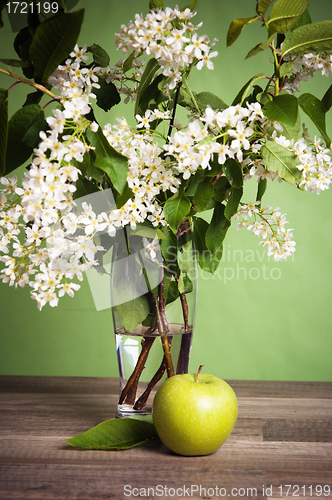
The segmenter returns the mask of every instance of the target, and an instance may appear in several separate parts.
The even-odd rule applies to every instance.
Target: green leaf
[[[282,135],[286,137],[286,138],[290,140],[292,139],[297,140],[301,129],[301,123],[302,125],[301,116],[299,110],[298,110],[296,123],[292,126],[284,123],[282,125],[283,130]]]
[[[181,274],[180,278],[179,279],[179,284],[175,281],[171,281],[171,282],[168,289],[167,296],[167,304],[169,304],[173,302],[178,298],[179,298],[180,294],[181,293],[185,292],[186,295],[192,292],[193,290],[193,284],[188,275],[187,274],[183,275]]]
[[[208,249],[215,253],[217,250],[221,248],[224,239],[226,235],[227,231],[231,224],[229,220],[224,216],[225,206],[221,203],[217,203],[215,208],[213,214],[209,227],[206,233],[205,239],[206,245]]]
[[[4,24],[3,25],[2,12],[4,9],[6,4],[6,0],[0,0],[0,29],[2,28]]]
[[[128,168],[127,159],[125,161],[122,161],[122,154],[118,161],[117,157],[112,156],[112,158],[108,157],[101,158],[97,158],[95,162],[95,166],[100,169],[104,171],[108,176],[118,193],[122,194],[125,188],[127,181],[127,176]]]
[[[299,160],[293,152],[273,141],[268,141],[261,149],[262,157],[268,170],[278,173],[279,177],[280,177],[290,184],[299,183],[302,177],[302,173],[298,170],[297,165],[299,165]]]
[[[239,188],[242,187],[243,183],[243,177],[241,165],[235,160],[231,158],[228,158],[226,162],[224,163],[223,168],[224,173],[228,180],[231,186],[235,188]]]
[[[134,194],[127,184],[126,185],[122,193],[120,194],[113,192],[117,208],[121,208],[129,199],[134,197]]]
[[[258,19],[257,15],[249,18],[242,18],[234,19],[231,23],[228,30],[227,37],[227,47],[231,46],[239,36],[246,25],[251,23],[257,20]]]
[[[277,32],[284,34],[288,32],[297,21],[302,14],[304,13],[308,6],[308,0],[277,0],[273,6],[267,25],[270,35]]]
[[[1,58],[0,61],[1,62],[8,66],[16,67],[20,67],[24,68],[28,67],[32,67],[32,65],[31,63],[22,61],[23,60],[9,59]]]
[[[145,295],[142,295],[126,302],[116,304],[116,309],[123,322],[126,331],[130,331],[135,329],[137,325],[141,323],[146,318],[150,311],[150,307],[148,299]],[[120,300],[121,296],[121,292],[117,286],[117,300]],[[123,294],[124,298],[127,294],[127,290],[124,282],[124,287]]]
[[[242,104],[246,97],[250,89],[254,84],[256,81],[260,79],[265,77],[264,73],[259,73],[250,79],[241,89],[235,98],[232,104],[232,105],[241,104]]]
[[[221,176],[216,182],[214,185],[215,192],[214,199],[221,202],[225,200],[226,194],[227,192],[230,188],[231,187],[229,182],[226,176]]]
[[[195,193],[193,199],[193,203],[197,211],[205,211],[214,193],[214,188],[210,178],[204,178],[200,183],[198,188]]]
[[[145,444],[159,442],[159,437],[152,423],[134,419],[125,418],[121,419],[112,419],[101,423],[84,433],[65,440],[66,442],[75,447],[80,447],[88,449],[109,450],[122,450]]]
[[[7,89],[0,88],[0,93],[0,176],[4,175],[5,171],[5,163],[7,143],[8,129],[8,93]]]
[[[299,103],[302,110],[307,114],[318,129],[325,141],[328,147],[330,145],[331,141],[326,132],[326,125],[325,108],[323,103],[318,98],[311,94],[306,93],[299,96]]]
[[[299,27],[289,34],[285,39],[282,46],[283,57],[287,55],[292,55],[294,54],[299,56],[312,51],[321,52],[325,52],[332,49],[332,23],[331,19],[326,21],[321,21]]]
[[[192,0],[189,4],[179,10],[184,11],[187,9],[188,9],[192,12],[194,12],[195,9],[197,5],[198,1],[199,0]]]
[[[94,93],[97,98],[97,105],[105,111],[109,111],[112,107],[120,103],[121,99],[116,86],[112,82],[108,83],[101,77],[98,82],[101,88],[95,88]]]
[[[307,25],[312,23],[311,17],[309,12],[307,8],[299,18],[296,23],[291,29],[291,31],[293,31],[298,28],[302,26]]]
[[[31,126],[35,123],[40,121],[44,121],[44,113],[38,104],[32,104],[19,109],[10,119],[8,125],[8,137],[6,159],[6,174],[12,171],[24,163],[29,158],[32,153],[32,147],[28,146],[24,141],[24,138]]]
[[[197,261],[202,270],[209,272],[213,274],[217,268],[219,264],[222,257],[222,247],[218,248],[216,252],[213,252],[207,248],[205,240],[206,235],[209,225],[205,220],[195,216],[193,227],[193,235],[196,255]]]
[[[23,107],[31,104],[39,104],[39,103],[44,95],[46,95],[41,91],[37,90],[36,92],[32,92],[28,94],[27,95],[26,99],[23,105]]]
[[[95,154],[94,156],[92,150],[91,153],[91,160],[86,172],[86,174],[87,176],[92,178],[93,179],[101,182],[104,178],[105,173],[104,172],[104,171],[98,168],[94,165],[95,160],[96,162]]]
[[[178,246],[178,241],[176,236],[169,227],[165,226],[163,232],[164,238],[160,240],[160,246],[161,252],[168,268],[171,274],[176,277],[180,276],[180,271],[177,258]]]
[[[70,161],[71,164],[81,171],[82,176],[85,176],[89,166],[91,162],[90,151],[89,151],[85,153],[83,157],[83,161],[79,162],[74,158]]]
[[[149,0],[149,10],[162,9],[164,8],[164,0]]]
[[[245,59],[247,59],[267,49],[270,45],[275,36],[275,34],[272,34],[267,40],[261,43],[257,44],[254,48],[250,50]]]
[[[41,78],[43,82],[47,81],[49,77],[63,60],[66,59],[77,41],[84,15],[84,9],[69,13],[65,13],[51,18],[39,25],[37,29],[29,50],[30,56],[37,73]]]
[[[96,155],[96,159],[93,165],[102,170],[107,174],[115,188],[121,195],[126,187],[126,182],[128,170],[128,158],[120,154],[110,145],[99,127],[97,132],[92,132],[90,128],[87,131],[87,137],[91,145],[95,148],[94,152]]]
[[[14,48],[16,52],[22,61],[26,62],[31,66],[31,59],[29,53],[30,46],[32,41],[32,36],[28,27],[28,26],[19,31],[15,38],[14,43]],[[30,79],[34,77],[34,68],[30,66],[31,67],[22,67],[22,71],[25,77]]]
[[[294,61],[285,62],[281,64],[279,73],[281,78],[287,75],[292,69],[296,61],[297,60],[292,60]]]
[[[38,8],[34,8],[30,9],[28,7],[28,26],[31,34],[33,37],[35,33],[37,28],[40,24],[41,22],[38,11]]]
[[[97,66],[104,67],[108,66],[110,61],[110,58],[106,51],[101,47],[97,44],[93,44],[87,48],[87,51],[93,54],[93,59]]]
[[[146,65],[143,75],[142,75],[140,84],[137,91],[137,95],[135,107],[135,115],[141,112],[140,109],[141,97],[145,90],[149,85],[151,82],[153,77],[156,72],[160,67],[158,61],[157,61],[153,58],[151,59],[150,59]]]
[[[266,11],[273,1],[274,0],[261,0],[258,4],[256,10],[257,13],[261,15],[265,14]]]
[[[76,190],[74,193],[74,199],[78,199],[87,195],[100,191],[98,187],[94,182],[83,177],[81,177],[77,180],[76,185]]]
[[[197,94],[193,93],[196,101],[200,109],[203,110],[209,105],[212,109],[218,110],[222,110],[227,108],[228,106],[227,105],[222,99],[210,92],[202,92]]]
[[[229,198],[228,198],[224,213],[225,216],[229,221],[231,218],[236,212],[243,194],[243,187],[237,188],[231,187],[230,192]]]
[[[123,72],[124,73],[125,73],[131,69],[132,67],[133,62],[135,58],[135,51],[132,51],[129,55],[125,60],[122,66]]]
[[[256,199],[256,201],[261,201],[263,196],[264,195],[267,188],[267,179],[265,178],[260,178],[258,185]]]
[[[297,98],[293,95],[287,94],[282,94],[274,97],[272,101],[268,101],[264,106],[263,110],[264,114],[269,120],[283,123],[287,125],[294,126],[296,123],[298,115],[298,102]]]
[[[32,148],[37,148],[41,140],[39,135],[41,131],[45,131],[49,130],[49,126],[46,120],[39,120],[34,123],[27,131],[22,140],[26,145]]]
[[[158,75],[144,90],[141,95],[140,104],[139,109],[140,107],[140,113],[142,116],[152,103],[153,108],[156,108],[157,106],[156,102],[158,94],[162,94],[159,88],[160,82],[165,82],[166,78],[162,75]]]
[[[181,185],[178,191],[171,197],[167,200],[163,208],[164,214],[166,220],[169,224],[173,232],[176,233],[178,229],[180,222],[186,217],[190,210],[191,204],[184,191],[184,189]]]
[[[321,101],[324,107],[325,112],[329,111],[329,110],[332,106],[332,84],[324,95]]]

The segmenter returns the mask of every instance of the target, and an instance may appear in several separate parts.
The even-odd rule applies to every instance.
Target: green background
[[[299,191],[294,187],[275,181],[269,184],[262,204],[281,207],[294,231],[297,248],[293,258],[279,263],[267,258],[259,240],[244,229],[238,231],[234,222],[225,241],[223,262],[215,276],[201,273],[199,280],[198,305],[190,369],[195,372],[200,364],[205,364],[205,371],[227,379],[296,380],[332,381],[331,357],[332,349],[331,320],[332,286],[331,244],[332,240],[331,191],[323,192],[320,196]],[[110,309],[97,312],[87,280],[85,278],[81,289],[73,298],[63,297],[55,309],[46,306],[40,313],[30,297],[28,288],[16,290],[0,282],[1,325],[0,342],[0,374],[83,376],[117,376],[117,370]],[[190,81],[194,91],[209,90],[229,104],[246,81],[259,72],[271,73],[271,53],[267,51],[248,60],[243,60],[250,49],[266,38],[266,31],[257,23],[247,26],[241,36],[232,47],[226,49],[226,35],[228,27],[233,18],[254,16],[256,0],[198,0],[196,23],[204,21],[199,33],[220,39],[215,48],[220,54],[215,60],[215,70],[195,71]],[[116,51],[114,34],[138,12],[147,13],[148,0],[100,0],[96,1],[80,0],[76,8],[85,8],[85,20],[79,39],[80,45],[98,43],[111,54],[111,63],[115,64],[122,55]],[[322,98],[332,79],[316,74],[315,78],[303,84],[303,90]],[[102,126],[115,120],[116,116],[131,117],[132,108],[121,103],[108,113],[101,110],[96,115]],[[0,32],[1,57],[15,57],[12,47],[13,36],[5,13],[5,26]],[[27,90],[22,84],[11,89],[9,101],[11,114],[23,103]],[[310,9],[312,21],[327,19],[326,0],[314,0]],[[254,201],[257,185],[253,178],[246,186],[244,201]],[[13,82],[9,77],[0,76],[0,87],[9,87]],[[328,121],[328,132],[332,133],[331,112]],[[314,127],[309,127],[311,134],[316,134]],[[181,8],[186,3],[179,2]]]

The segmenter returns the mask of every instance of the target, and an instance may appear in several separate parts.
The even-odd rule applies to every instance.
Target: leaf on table
[[[153,424],[148,422],[127,418],[122,419],[113,419],[105,421],[80,435],[64,440],[74,447],[81,447],[86,449],[103,450],[122,450],[146,444],[159,442],[160,440]]]

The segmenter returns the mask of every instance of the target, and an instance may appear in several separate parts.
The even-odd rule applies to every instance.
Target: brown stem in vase
[[[155,341],[156,337],[144,337],[142,344],[142,349],[133,372],[128,380],[126,385],[121,394],[119,400],[119,404],[122,404],[125,400],[125,404],[131,405],[134,404],[137,390],[138,382],[141,374],[145,366],[146,361],[150,350],[154,341]]]
[[[161,379],[162,378],[167,367],[167,362],[164,354],[163,359],[158,369],[149,383],[147,387],[143,393],[140,397],[136,402],[134,406],[134,410],[141,410],[146,404],[151,392],[155,386]],[[171,335],[168,339],[169,349],[171,346],[172,338]]]
[[[174,370],[171,356],[168,342],[167,338],[167,334],[165,331],[162,318],[160,312],[158,301],[158,299],[156,295],[152,293],[152,297],[156,313],[158,329],[160,334],[162,344],[167,365],[167,373],[168,377],[174,376]]]
[[[182,307],[184,323],[184,327],[185,331],[182,336],[181,340],[181,344],[177,366],[177,374],[187,373],[189,366],[189,354],[191,346],[192,333],[189,329],[189,310],[185,292],[180,293],[180,298]],[[178,279],[175,280],[178,282]]]
[[[166,311],[165,313],[166,305],[166,300],[164,294],[164,269],[162,269],[162,272],[161,281],[159,285],[159,305],[160,313],[163,323],[165,331],[167,334],[169,331],[169,324],[166,317]]]

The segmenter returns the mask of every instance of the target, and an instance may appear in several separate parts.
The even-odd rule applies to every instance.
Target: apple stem
[[[204,366],[205,365],[200,365],[196,376],[196,384],[198,381],[198,379],[201,371]]]

